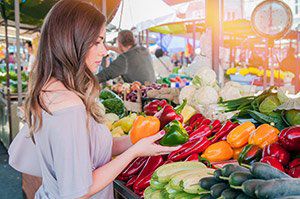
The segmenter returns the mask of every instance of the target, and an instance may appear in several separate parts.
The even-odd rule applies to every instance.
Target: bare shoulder
[[[75,92],[68,90],[63,86],[57,85],[56,88],[51,88],[46,90],[48,91],[42,93],[41,96],[45,104],[51,112],[57,111],[66,108],[74,106],[84,105],[83,101],[81,99]]]

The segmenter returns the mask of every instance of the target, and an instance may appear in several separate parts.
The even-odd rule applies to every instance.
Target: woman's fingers
[[[152,143],[160,139],[165,135],[165,131],[163,130],[160,131],[156,134],[152,136],[148,137],[148,138]]]

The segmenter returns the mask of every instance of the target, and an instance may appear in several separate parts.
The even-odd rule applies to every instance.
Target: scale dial
[[[284,36],[291,29],[293,16],[292,17],[292,12],[289,6],[285,3],[279,0],[266,0],[259,4],[254,10],[251,17],[251,23],[254,30],[257,34],[263,37],[273,39],[278,39]]]

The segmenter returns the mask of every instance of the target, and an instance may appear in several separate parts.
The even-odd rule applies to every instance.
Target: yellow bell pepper
[[[278,135],[280,132],[278,129],[268,124],[261,124],[256,130],[252,132],[249,138],[248,143],[251,144],[256,145],[263,149],[264,147],[277,141],[278,141]]]
[[[183,123],[186,123],[191,117],[197,113],[195,109],[192,107],[188,105],[186,105],[183,109],[181,113],[181,114],[183,117]]]
[[[251,132],[255,130],[255,126],[253,123],[249,122],[246,122],[242,124],[233,129],[228,135],[227,137],[227,141],[231,146],[233,148],[239,148],[247,144],[249,136],[250,136]]]
[[[127,133],[129,132],[132,127],[132,126],[134,122],[137,117],[137,114],[133,113],[135,114],[132,114],[128,116],[121,119],[113,124],[112,127],[113,129],[117,127],[121,127],[124,132]]]
[[[209,146],[204,152],[201,156],[201,157],[206,159],[210,161],[211,162],[216,162],[228,160],[232,158],[233,156],[233,151],[229,144],[225,141],[222,141],[218,142]]]

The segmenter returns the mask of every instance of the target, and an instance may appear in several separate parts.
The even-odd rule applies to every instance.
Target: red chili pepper
[[[285,166],[286,165],[289,163],[290,158],[290,154],[278,143],[274,143],[267,146],[263,149],[262,157],[271,156],[277,158],[280,163]]]
[[[212,132],[211,128],[209,128],[211,127],[205,124],[204,124],[202,125],[192,133],[190,135],[190,140],[193,140],[201,137],[205,137],[203,136],[207,137],[211,136]]]
[[[157,156],[153,156],[149,157],[144,167],[138,176],[133,186],[133,189],[138,191],[141,190],[142,190],[149,186],[150,184],[151,175],[153,174],[156,169],[164,163],[164,161],[161,155]],[[150,178],[149,176],[150,174]]]
[[[199,154],[195,153],[191,155],[186,158],[185,161],[194,161],[198,162],[199,160]]]
[[[158,112],[167,105],[168,105],[167,101],[165,100],[155,100],[149,103],[144,106],[144,111],[146,115],[151,116],[155,115]]]
[[[117,178],[117,180],[124,181],[128,181],[129,180],[131,176],[126,176],[118,175]]]
[[[135,182],[137,178],[137,175],[135,175],[131,177],[128,181],[125,186],[128,187],[132,187]]]
[[[193,130],[191,126],[186,126],[185,129],[189,135],[190,134],[194,131]]]
[[[196,114],[192,116],[189,120],[189,124],[190,126],[194,124],[193,123],[197,121],[199,119],[204,119],[203,115],[199,113],[196,113]]]
[[[300,178],[300,158],[298,158],[294,159],[291,163],[290,161],[288,172],[289,175],[295,178]]]
[[[137,174],[144,166],[145,165],[148,158],[149,157],[138,157],[127,166],[120,175],[124,177],[125,177],[131,176]]]
[[[188,101],[184,100],[183,104],[175,108],[169,105],[166,106],[161,110],[155,114],[155,118],[156,117],[160,120],[161,124],[161,130],[166,125],[172,121],[175,120],[177,120],[182,123],[183,121],[183,116],[180,114],[183,109]]]
[[[211,128],[212,132],[219,132],[217,131],[221,129],[220,128],[222,127],[222,125],[220,121],[221,120],[216,120],[211,124]]]
[[[262,157],[261,162],[266,163],[278,169],[279,170],[283,171],[281,172],[285,172],[285,171],[282,164],[274,157],[270,156],[267,156],[263,158]]]
[[[237,124],[230,122],[232,121],[227,121],[222,127],[215,135],[211,141],[213,143],[215,143],[219,141],[224,137],[228,135],[231,130],[236,127]]]
[[[182,145],[182,147],[177,150],[170,153],[168,157],[169,160],[175,161],[182,160],[186,158],[190,155],[194,153],[200,153],[204,151],[211,143],[207,138],[208,137],[202,137],[199,139],[191,140],[186,143]]]

